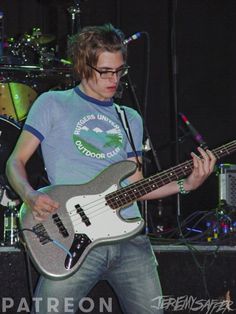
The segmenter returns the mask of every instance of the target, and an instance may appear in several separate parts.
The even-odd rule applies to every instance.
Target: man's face
[[[98,71],[102,72],[107,71],[116,71],[120,69],[124,68],[125,64],[121,51],[113,53],[105,51],[107,52],[102,52],[99,56],[97,64],[92,71],[93,71],[93,76],[87,80],[82,79],[81,84],[83,88],[85,93],[89,96],[102,101],[107,100],[113,97],[117,89],[119,83],[120,77],[119,73],[114,73],[102,74],[102,78]],[[103,79],[103,76],[108,77]]]

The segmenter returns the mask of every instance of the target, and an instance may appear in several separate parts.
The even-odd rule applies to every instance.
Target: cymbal
[[[42,67],[30,65],[31,66],[23,65],[24,66],[18,65],[0,64],[0,71],[2,74],[7,73],[13,72],[11,73],[18,72],[36,72],[38,73],[43,72],[44,69]],[[0,81],[1,83],[1,78]]]
[[[34,37],[34,40],[37,44],[42,45],[50,43],[55,40],[55,36],[51,34],[45,34],[43,35],[39,35],[41,36]]]

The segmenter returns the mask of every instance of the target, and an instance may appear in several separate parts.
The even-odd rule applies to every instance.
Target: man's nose
[[[120,78],[118,73],[117,72],[113,72],[111,77],[110,78],[111,81],[114,82],[118,82]]]

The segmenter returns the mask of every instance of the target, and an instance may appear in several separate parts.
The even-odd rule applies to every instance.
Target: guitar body
[[[80,185],[54,185],[43,188],[39,190],[46,193],[59,202],[60,206],[56,213],[52,215],[44,222],[40,222],[34,219],[31,211],[24,203],[21,207],[20,212],[20,226],[26,243],[33,261],[38,270],[44,275],[53,279],[63,279],[73,274],[80,266],[89,252],[94,246],[111,243],[130,238],[134,236],[141,231],[144,225],[143,219],[139,217],[130,220],[123,220],[119,213],[121,208],[113,209],[108,205],[105,197],[119,188],[120,181],[129,176],[136,170],[136,164],[130,161],[123,161],[112,165],[105,170],[89,183]]]

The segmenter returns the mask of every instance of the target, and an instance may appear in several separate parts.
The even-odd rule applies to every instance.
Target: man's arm
[[[193,153],[191,153],[193,160],[193,169],[190,175],[185,179],[184,184],[184,189],[187,191],[195,190],[204,182],[213,171],[216,160],[216,158],[210,150],[205,151],[199,147],[198,149],[200,154],[201,158],[200,158]],[[176,194],[179,192],[179,187],[176,180],[169,183],[157,189],[152,192],[145,195],[139,200],[148,200],[161,198]],[[128,178],[133,182],[143,179],[142,171],[137,170],[132,176]],[[136,162],[136,158],[129,158],[129,160]],[[141,163],[141,157],[140,160]]]
[[[10,184],[20,197],[32,210],[35,217],[39,220],[43,220],[47,218],[48,214],[53,212],[57,209],[59,204],[51,199],[48,195],[42,193],[34,190],[30,184],[27,176],[26,169],[26,165],[28,161],[38,147],[40,143],[39,139],[29,132],[23,130],[13,151],[8,160],[6,166],[6,174]]]

